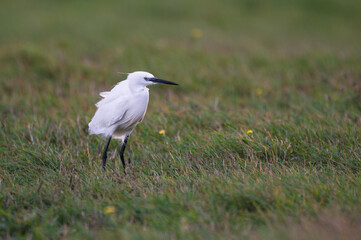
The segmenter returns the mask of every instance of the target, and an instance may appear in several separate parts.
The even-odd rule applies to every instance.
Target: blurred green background
[[[361,160],[361,30],[361,2],[357,0],[272,0],[178,1],[172,0],[148,1],[144,0],[126,1],[39,1],[2,1],[0,9],[0,158],[0,237],[7,238],[47,239],[51,238],[128,239],[154,238],[217,239],[357,239],[361,232],[360,174]],[[114,140],[110,147],[109,169],[103,172],[100,165],[105,139],[88,135],[87,125],[94,113],[99,92],[109,89],[125,77],[115,72],[130,72],[138,70],[148,71],[158,77],[179,83],[179,87],[153,86],[150,91],[150,104],[144,122],[132,133],[126,155],[130,162],[127,176],[123,175],[117,152],[119,145]]]

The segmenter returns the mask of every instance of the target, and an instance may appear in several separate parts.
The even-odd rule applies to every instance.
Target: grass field
[[[79,239],[358,239],[361,233],[361,2],[357,0],[340,0],[204,1],[145,0],[129,1],[6,1],[1,2],[0,15],[0,158],[0,237],[6,239]],[[111,142],[107,171],[101,170],[101,154],[107,140],[88,134],[87,125],[94,113],[99,92],[109,89],[125,77],[116,71],[131,72],[138,70],[148,71],[160,78],[178,82],[180,86],[151,86],[150,101],[146,118],[131,135],[126,153],[128,175],[124,176],[118,153],[120,146],[116,141]]]

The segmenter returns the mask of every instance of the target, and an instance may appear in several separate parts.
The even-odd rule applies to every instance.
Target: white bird
[[[156,78],[150,73],[141,71],[136,71],[138,72],[129,73],[127,79],[118,83],[114,88],[107,92],[101,92],[100,95],[103,98],[96,104],[97,110],[90,123],[89,124],[89,130],[90,134],[98,134],[109,139],[103,153],[103,169],[105,169],[107,156],[108,147],[112,138],[119,139],[123,142],[120,153],[120,157],[123,165],[124,171],[126,174],[124,156],[124,152],[129,136],[137,124],[143,120],[147,109],[149,98],[149,90],[146,86],[160,83],[178,85],[177,83],[172,82]]]

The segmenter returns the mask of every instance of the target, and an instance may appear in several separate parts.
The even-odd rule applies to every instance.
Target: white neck
[[[148,90],[148,88],[142,84],[140,84],[136,81],[129,81],[128,79],[128,83],[129,89],[133,92],[137,92],[141,91]]]

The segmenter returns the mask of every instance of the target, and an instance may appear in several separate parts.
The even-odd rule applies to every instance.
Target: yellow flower
[[[163,129],[159,131],[160,136],[161,135],[165,135],[165,130]]]
[[[116,211],[115,207],[113,206],[108,206],[103,209],[104,214],[111,215],[109,214],[114,214]]]
[[[249,135],[253,133],[253,131],[252,130],[248,130],[247,133],[247,135]]]
[[[275,195],[278,196],[279,194],[279,190],[277,186],[275,190]]]
[[[193,30],[192,28],[191,35],[193,39],[197,39],[201,38],[203,34],[201,30],[197,28],[194,28]]]
[[[260,96],[261,95],[263,94],[263,90],[261,88],[257,88],[256,90],[256,94]]]

